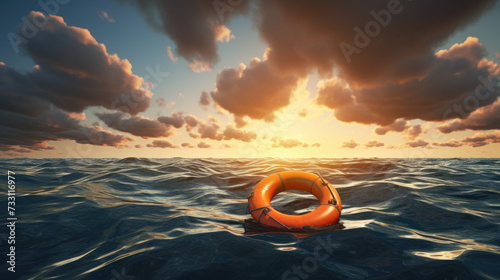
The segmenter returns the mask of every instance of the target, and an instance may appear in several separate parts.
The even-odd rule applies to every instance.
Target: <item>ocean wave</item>
[[[129,276],[135,279],[307,279],[387,279],[498,279],[500,258],[500,159],[288,159],[274,158],[252,159],[188,159],[182,158],[160,159],[126,158],[122,159],[1,159],[1,170],[4,175],[9,170],[16,172],[18,229],[16,238],[18,279],[110,279]],[[343,229],[312,234],[296,234],[277,232],[245,233],[244,220],[251,217],[247,213],[247,196],[258,182],[270,174],[287,170],[298,170],[320,174],[337,188],[342,200],[343,210],[341,218]],[[314,210],[318,203],[312,195],[298,192],[284,192],[273,200],[273,207],[290,214],[301,214]],[[7,247],[7,235],[1,235],[2,249]],[[0,195],[3,205],[7,204],[6,192]]]

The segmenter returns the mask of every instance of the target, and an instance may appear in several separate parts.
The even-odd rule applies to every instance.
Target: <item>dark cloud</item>
[[[178,148],[178,146],[177,146],[170,141],[166,140],[153,140],[151,144],[147,144],[147,147],[158,148]]]
[[[345,142],[342,144],[342,148],[349,148],[353,149],[360,145],[360,144],[351,139],[350,141]]]
[[[469,1],[458,1],[448,0],[437,2],[432,0],[416,1],[352,1],[346,2],[324,1],[270,1],[260,0],[257,23],[261,35],[270,46],[269,61],[281,71],[290,71],[294,73],[303,73],[315,69],[324,74],[332,73],[334,68],[339,70],[342,77],[350,84],[379,84],[388,80],[406,80],[424,75],[430,68],[430,62],[433,56],[433,48],[440,44],[457,30],[478,18],[481,13],[493,6],[495,0]],[[379,27],[378,34],[372,34],[374,38],[366,37],[365,43],[360,37],[357,41],[366,46],[356,46],[356,27],[362,32],[366,33],[366,25],[371,22]],[[359,53],[355,53],[347,59],[341,47],[342,43],[351,45],[359,49]],[[388,7],[389,3],[397,3]],[[372,33],[377,29],[372,27]]]
[[[184,120],[183,113],[174,111],[171,115],[172,116],[164,116],[158,117],[158,121],[168,126],[171,126],[177,128],[181,128],[184,124],[185,121]]]
[[[422,125],[412,125],[407,121],[403,119],[397,119],[392,123],[388,125],[385,126],[377,127],[374,132],[378,135],[385,135],[389,132],[394,132],[401,133],[410,139],[415,139],[423,133],[423,130]]]
[[[346,106],[335,111],[335,115],[341,120],[347,122],[375,123],[383,125],[388,124],[399,118],[412,119],[419,119],[429,121],[441,121],[458,117],[450,112],[455,105],[463,103],[470,96],[474,96],[476,89],[480,83],[478,77],[486,77],[490,75],[489,67],[477,67],[480,61],[470,61],[465,58],[451,60],[440,58],[433,69],[423,79],[409,81],[405,83],[394,84],[362,89],[354,93],[356,100],[355,106],[368,111],[376,117],[372,118],[360,119]],[[477,108],[488,105],[494,101],[493,96],[482,100],[477,99]],[[463,44],[480,44],[474,40],[468,40]],[[470,113],[466,111],[465,116]]]
[[[385,145],[385,144],[377,140],[372,140],[368,142],[365,145],[365,147],[369,148],[376,147],[381,147]]]
[[[108,146],[120,148],[129,147],[126,143],[130,141],[134,141],[135,139],[130,137],[119,134],[115,134],[105,130],[98,126],[93,126],[91,127],[83,127],[78,131],[69,131],[63,132],[59,134],[65,138],[73,140],[80,144],[88,144],[100,146]]]
[[[46,111],[45,113],[36,117],[27,116],[22,114],[13,113],[8,111],[0,110],[0,126],[23,130],[29,132],[57,133],[70,130],[78,130],[82,128],[81,121],[85,119],[85,114],[72,114],[55,108]]]
[[[467,137],[461,140],[461,142],[467,145],[474,147],[479,147],[494,143],[500,143],[500,131],[493,131],[495,132],[487,133],[478,133],[471,137]]]
[[[4,151],[25,152],[43,149],[55,149],[49,145],[50,141],[72,140],[80,144],[118,147],[128,147],[127,143],[134,140],[134,138],[110,132],[96,125],[88,127],[83,124],[86,115],[81,112],[89,106],[99,106],[135,114],[148,108],[152,93],[145,88],[144,79],[133,74],[128,60],[119,58],[116,54],[108,54],[104,45],[97,42],[87,29],[68,26],[61,17],[50,15],[46,16],[38,12],[31,12],[26,18],[27,22],[45,22],[37,25],[37,34],[20,45],[21,50],[35,61],[36,65],[31,70],[24,74],[19,73],[0,62],[0,115],[2,119],[0,123],[0,149]]]
[[[403,119],[398,119],[389,125],[381,127],[377,127],[375,130],[375,133],[379,135],[384,135],[388,133],[389,132],[402,132],[410,127],[407,121]]]
[[[148,138],[169,137],[173,135],[176,129],[181,128],[184,124],[185,120],[184,119],[183,113],[174,111],[170,116],[161,116],[156,120],[141,116],[133,116],[120,112],[96,113],[96,116],[108,126],[114,129],[147,139]]]
[[[434,146],[447,147],[454,147],[452,148],[460,147],[466,145],[476,148],[477,147],[481,147],[489,144],[500,143],[500,131],[496,131],[489,133],[477,133],[473,136],[464,138],[459,141],[453,139],[443,143],[439,143],[435,142],[433,144]]]
[[[458,117],[465,118],[476,109],[489,105],[496,99],[495,95],[487,94],[488,89],[484,88],[478,93],[477,89],[481,86],[481,77],[488,77],[499,72],[497,66],[485,62],[484,58],[476,56],[476,49],[485,49],[475,38],[469,38],[462,44],[456,45],[449,50],[437,52],[431,68],[423,77],[403,82],[389,83],[378,86],[360,88],[351,92],[355,99],[355,103],[337,108],[333,108],[338,119],[345,122],[355,122],[369,124],[387,125],[402,117],[407,120],[418,119],[429,121],[441,121]],[[475,107],[468,111],[463,111],[461,115],[451,110],[460,104],[466,104],[470,98],[475,98]],[[358,113],[364,111],[363,116]],[[482,97],[476,99],[476,95]]]
[[[43,94],[42,92],[35,88],[25,75],[18,73],[18,72],[2,63],[0,66],[0,95],[1,99],[0,106],[0,110],[8,111],[25,115],[32,117],[37,117],[48,111],[50,107],[50,103],[40,98]]]
[[[5,151],[11,151],[26,152],[40,150],[54,149],[55,147],[49,145],[49,141],[73,140],[81,144],[87,144],[100,146],[127,147],[127,143],[134,140],[133,138],[103,130],[100,126],[84,127],[81,122],[85,119],[84,114],[77,114],[65,112],[59,109],[52,109],[37,117],[31,117],[2,110],[0,110],[0,150]]]
[[[145,19],[154,29],[167,35],[175,42],[176,46],[175,50],[176,54],[187,60],[190,64],[191,69],[196,72],[210,70],[215,62],[218,60],[217,47],[217,42],[226,42],[234,37],[231,32],[224,24],[230,18],[248,11],[248,1],[223,1],[222,7],[220,1],[190,0],[189,1],[131,0],[116,0],[120,2],[132,3],[142,11]]]
[[[127,114],[119,112],[112,113],[96,113],[96,116],[108,126],[119,131],[126,132],[136,136],[139,136],[146,139],[149,138],[168,137],[173,134],[171,127],[166,125],[158,120],[151,119],[141,116],[131,116]]]
[[[339,108],[343,106],[351,104],[354,102],[352,93],[345,83],[338,78],[334,78],[324,81],[320,82],[318,85],[318,94],[316,98],[316,102],[320,105],[333,109]]]
[[[303,76],[315,70],[329,78],[335,72],[339,79],[326,81],[319,89],[316,102],[335,111],[336,118],[343,122],[388,125],[401,117],[407,120],[418,119],[429,121],[440,121],[457,117],[447,113],[448,109],[474,92],[479,82],[478,77],[499,74],[485,61],[486,49],[474,38],[469,38],[462,44],[458,44],[447,50],[435,52],[435,48],[440,45],[456,31],[475,20],[485,11],[492,7],[496,0],[471,1],[422,1],[372,1],[368,2],[352,1],[339,3],[332,1],[259,1],[259,14],[256,18],[260,34],[270,46],[266,59],[277,73]],[[346,56],[343,50],[346,44],[356,48],[356,53]],[[493,103],[494,97],[478,101],[478,108]]]
[[[283,75],[271,68],[267,61],[262,61],[257,58],[253,58],[248,68],[241,63],[239,69],[227,68],[219,72],[216,83],[216,90],[210,93],[216,104],[238,117],[248,116],[253,119],[257,119],[269,121],[276,120],[275,112],[289,105],[291,99],[292,93],[295,89],[299,80],[295,75]]]
[[[472,130],[481,130],[500,129],[500,101],[498,101],[493,104],[486,107],[481,108],[477,110],[473,113],[466,119],[462,120],[454,120],[453,122],[441,125],[436,128],[443,133],[450,133],[455,131]]]
[[[111,109],[115,109],[134,114],[144,111],[148,108],[152,93],[144,87],[144,80],[131,72],[132,67],[127,59],[121,59],[115,54],[111,55],[107,53],[106,47],[95,40],[87,29],[80,28],[67,25],[61,17],[50,15],[46,16],[38,12],[31,12],[27,17],[28,21],[46,22],[46,24],[39,27],[37,35],[32,38],[22,45],[23,51],[33,58],[37,64],[32,71],[26,74],[27,84],[32,85],[39,90],[37,97],[42,98],[62,109],[72,112],[81,112],[89,106],[101,106]]]
[[[6,151],[17,150],[23,152],[54,149],[55,147],[49,145],[48,141],[55,141],[62,140],[62,137],[59,136],[52,133],[40,132],[42,131],[32,132],[20,129],[13,128],[5,126],[0,126],[0,151]]]

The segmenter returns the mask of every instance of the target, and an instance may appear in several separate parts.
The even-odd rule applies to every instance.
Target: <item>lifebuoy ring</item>
[[[266,226],[278,228],[283,228],[287,230],[299,230],[305,228],[323,228],[338,223],[342,211],[340,197],[334,187],[320,176],[306,172],[294,171],[286,171],[270,175],[259,182],[248,196],[248,209],[255,222]],[[285,190],[299,190],[309,192],[315,196],[319,201],[319,206],[313,211],[309,213],[301,215],[287,215],[275,210],[270,203],[274,196]]]

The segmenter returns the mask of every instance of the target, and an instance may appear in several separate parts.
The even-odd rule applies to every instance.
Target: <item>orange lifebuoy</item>
[[[255,187],[248,197],[248,209],[254,220],[258,223],[266,226],[278,228],[284,228],[288,230],[299,230],[305,228],[321,228],[336,224],[339,220],[342,208],[340,197],[334,187],[320,176],[306,172],[296,171],[286,171],[270,175],[259,182]],[[313,211],[309,213],[301,215],[287,215],[275,210],[270,203],[274,196],[285,190],[299,190],[309,192],[315,196],[319,201],[319,206]]]

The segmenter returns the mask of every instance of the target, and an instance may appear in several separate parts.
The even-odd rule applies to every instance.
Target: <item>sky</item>
[[[420,158],[425,157],[500,157],[500,102],[499,98],[500,58],[500,1],[405,0],[365,1],[294,1],[195,0],[179,1],[111,0],[42,0],[38,1],[1,1],[0,14],[0,157],[64,158],[181,157],[215,157],[236,158],[259,157],[358,157]]]

